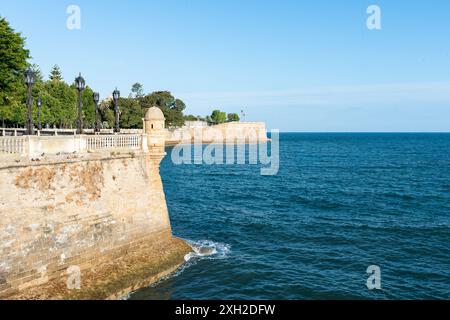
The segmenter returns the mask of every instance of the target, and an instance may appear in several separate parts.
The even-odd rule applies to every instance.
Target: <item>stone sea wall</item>
[[[2,161],[0,167],[0,298],[25,299],[98,299],[117,298],[149,283],[174,270],[183,262],[183,257],[192,249],[183,241],[173,237],[159,170],[159,163],[163,156],[137,152],[100,152],[83,154],[44,156],[38,159]]]
[[[187,128],[188,127],[172,130],[167,130],[165,136],[165,143],[168,145],[172,145],[180,143],[191,143],[195,142],[202,143],[230,143],[241,142],[245,143],[264,142],[268,140],[266,126],[264,122],[231,122],[207,127]]]

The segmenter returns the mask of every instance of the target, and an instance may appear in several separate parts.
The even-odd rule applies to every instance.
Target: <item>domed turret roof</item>
[[[164,121],[165,119],[164,115],[160,108],[154,106],[154,107],[149,108],[145,115],[145,120],[159,120]]]

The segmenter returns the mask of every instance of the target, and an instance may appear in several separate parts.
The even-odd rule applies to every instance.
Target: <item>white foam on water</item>
[[[184,257],[186,262],[190,262],[191,260],[212,259],[221,259],[226,258],[231,251],[228,244],[221,243],[208,240],[203,240],[197,241],[185,240],[190,245],[194,252],[189,253]]]
[[[185,270],[194,265],[199,261],[204,260],[209,260],[226,259],[231,251],[230,245],[209,240],[202,240],[198,241],[188,240],[184,239],[191,247],[193,251],[184,256],[185,263],[181,266],[173,273],[161,278],[160,280],[149,286],[150,287],[154,287],[158,285],[162,282],[167,280],[178,276],[184,272]],[[133,293],[130,294],[121,298],[127,301]]]
[[[184,239],[191,247],[193,251],[184,256],[185,263],[176,271],[172,274],[160,280],[165,281],[169,278],[177,277],[190,267],[197,264],[200,260],[211,260],[226,259],[231,251],[230,245],[222,243],[209,240],[202,240],[196,241]]]
[[[152,287],[157,286],[159,283],[168,279],[176,277],[183,273],[185,270],[203,260],[207,260],[226,259],[230,252],[231,252],[230,245],[209,240],[202,240],[198,241],[188,240],[184,239],[191,247],[193,251],[184,256],[185,263],[173,273],[162,278],[151,286]]]

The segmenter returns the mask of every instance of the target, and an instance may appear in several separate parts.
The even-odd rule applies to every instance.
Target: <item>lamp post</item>
[[[119,120],[119,110],[118,101],[120,97],[120,91],[116,90],[118,89],[116,88],[113,93],[114,106],[115,120],[115,125],[114,132],[116,133],[120,133]]]
[[[27,86],[28,93],[27,98],[27,114],[26,131],[26,135],[32,135],[33,133],[33,129],[32,108],[32,88],[35,82],[35,76],[34,72],[30,69],[28,68],[25,72],[25,82]]]
[[[85,81],[83,77],[82,78],[81,73],[80,73],[78,77],[75,80],[76,87],[78,92],[78,110],[77,129],[77,134],[82,134],[83,132],[82,108],[83,104],[82,103],[82,92],[85,88]]]
[[[39,98],[38,96],[37,100],[38,114],[38,130],[40,131],[42,130],[41,115],[41,108],[42,104],[40,96]]]
[[[100,98],[100,97],[99,93],[95,92],[93,94],[93,98],[95,105],[95,123],[94,132],[100,132],[99,121],[99,110],[98,105]]]

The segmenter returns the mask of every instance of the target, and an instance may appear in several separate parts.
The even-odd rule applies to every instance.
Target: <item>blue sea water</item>
[[[206,256],[195,255],[175,274],[132,295],[130,299],[450,299],[450,134],[312,134],[286,133],[280,135],[280,170],[277,176],[261,176],[258,165],[174,165],[170,158],[171,148],[161,166],[161,171],[174,234],[191,242],[194,247],[203,246],[214,248],[213,254]],[[369,275],[365,272],[371,264],[381,268],[381,290],[369,290],[366,285]]]

